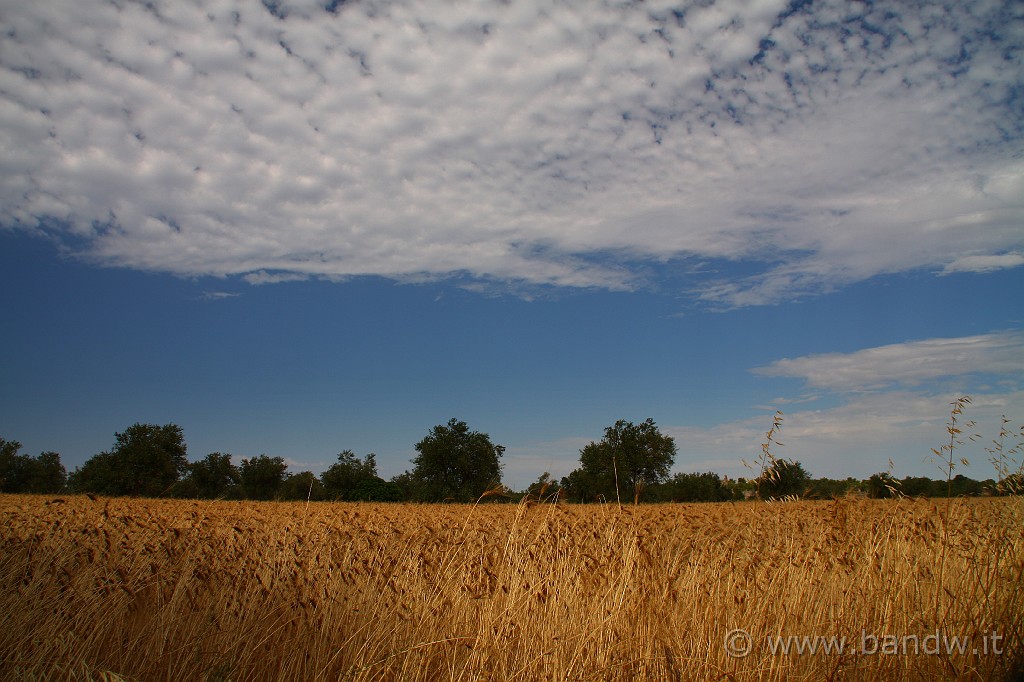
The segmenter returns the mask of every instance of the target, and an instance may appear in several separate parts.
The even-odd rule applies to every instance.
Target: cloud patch
[[[930,339],[864,349],[853,353],[830,353],[778,360],[766,366],[752,369],[755,374],[766,377],[785,377],[802,379],[808,386],[842,392],[872,390],[896,386],[916,386],[931,380],[973,374],[992,375],[1019,380],[1024,373],[1024,331],[1008,331],[967,337]]]
[[[891,458],[897,476],[915,475],[940,476],[930,449],[949,442],[945,427],[949,419],[950,402],[968,393],[973,399],[963,419],[976,422],[972,433],[980,434],[982,440],[965,444],[961,453],[971,464],[957,472],[983,479],[994,475],[985,448],[998,434],[1004,415],[1019,425],[1024,415],[1024,331],[1013,330],[966,337],[929,339],[863,349],[852,353],[828,353],[781,360],[750,370],[759,376],[797,379],[823,393],[792,398],[780,397],[770,406],[757,406],[764,414],[707,427],[668,427],[663,430],[685,445],[675,470],[696,470],[720,465],[719,472],[735,476],[752,476],[751,470],[743,467],[740,460],[756,461],[776,407],[784,407],[783,425],[774,456],[801,461],[814,476],[865,477],[886,469]]]
[[[206,291],[199,297],[203,300],[212,301],[223,300],[237,297],[241,295],[236,292],[212,291]]]
[[[814,477],[864,478],[889,468],[890,459],[897,477],[925,475],[933,478],[944,478],[944,470],[931,455],[931,449],[949,443],[945,427],[955,393],[936,393],[930,391],[892,391],[887,393],[857,394],[835,407],[825,409],[797,409],[786,412],[778,439],[784,445],[772,448],[775,457],[800,461]],[[758,471],[742,466],[742,459],[754,467],[772,419],[772,414],[720,424],[713,427],[667,427],[664,431],[682,445],[674,468],[677,471],[704,471],[706,469],[735,477],[756,477]],[[997,436],[1003,414],[1012,419],[1019,427],[1024,408],[1024,391],[994,392],[974,395],[965,418],[976,423],[970,433],[965,433],[965,444],[958,454],[969,460],[969,466],[959,466],[955,471],[981,480],[996,476],[985,448]],[[966,436],[978,434],[982,437],[975,442],[966,442]]]
[[[1024,248],[1024,161],[1020,158],[1023,12],[1014,2],[950,3],[911,8],[902,3],[662,2],[623,5],[608,2],[424,3],[206,2],[14,4],[0,18],[0,225],[58,238],[67,248],[99,263],[188,275],[238,275],[258,284],[307,277],[473,278],[488,283],[629,289],[651,285],[643,265],[674,261],[744,263],[746,276],[692,275],[693,296],[715,306],[757,305],[830,290],[877,275],[924,267],[977,272],[1018,265]]]
[[[982,273],[1017,267],[1024,265],[1024,254],[1016,253],[1009,253],[1005,254],[962,256],[943,267],[941,274],[949,274],[961,272],[969,272]]]

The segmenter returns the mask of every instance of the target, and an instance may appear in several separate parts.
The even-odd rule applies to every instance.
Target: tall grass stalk
[[[776,469],[775,465],[778,461],[771,449],[775,446],[784,446],[777,439],[781,430],[784,414],[780,409],[774,413],[772,425],[765,435],[765,440],[761,446],[761,452],[756,461],[759,468],[758,474],[755,480],[757,486],[756,490],[758,499],[763,499],[762,485],[766,478],[776,475]],[[742,464],[748,468],[754,468],[744,459]]]
[[[1024,460],[1017,460],[1024,451],[1024,424],[1015,432],[1011,427],[1012,421],[1002,414],[998,437],[992,441],[993,447],[986,449],[997,474],[997,493],[1004,495],[1017,495],[1024,494]],[[1014,438],[1018,441],[1011,446],[1006,443],[1009,438]]]
[[[1024,503],[1018,498],[968,500],[954,506],[946,529],[930,500],[841,500],[780,505],[710,504],[632,506],[543,504],[415,505],[311,502],[261,503],[0,496],[0,611],[7,615],[0,637],[0,679],[253,680],[581,680],[996,679],[1008,677],[1023,640]],[[1004,655],[892,656],[771,654],[763,644],[774,635],[842,636],[855,644],[863,633],[925,636],[938,631],[975,638],[996,631],[1003,637]],[[730,657],[722,640],[733,628],[744,628],[757,646],[745,657]],[[933,609],[939,590],[946,596],[942,610]]]

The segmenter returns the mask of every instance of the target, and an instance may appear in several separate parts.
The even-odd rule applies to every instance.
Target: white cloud
[[[366,274],[415,279],[463,273],[486,281],[627,289],[645,285],[636,263],[674,259],[750,261],[761,271],[744,279],[694,279],[695,295],[718,306],[761,304],[838,287],[879,274],[924,267],[976,272],[1017,265],[1024,246],[1024,164],[1020,157],[1021,16],[1014,2],[954,3],[911,9],[901,4],[814,3],[792,12],[784,0],[676,4],[353,2],[327,13],[320,2],[281,2],[272,14],[261,2],[6,3],[0,25],[0,224],[54,235],[99,262],[192,275],[245,275],[256,283],[312,276],[335,278]]]
[[[830,392],[776,397],[770,405],[756,406],[757,415],[709,426],[661,425],[661,432],[674,438],[678,449],[674,472],[713,472],[734,477],[753,477],[776,408],[784,407],[783,424],[771,452],[775,457],[798,460],[816,477],[865,477],[887,469],[891,458],[896,476],[916,475],[941,477],[940,464],[929,453],[949,441],[946,429],[952,400],[967,394],[973,399],[960,423],[976,422],[963,436],[980,435],[974,442],[965,442],[960,454],[970,459],[970,466],[956,471],[980,479],[995,476],[985,449],[997,435],[1004,415],[1019,425],[1024,421],[1024,332],[1015,330],[968,337],[923,340],[871,348],[844,354],[834,353],[779,360],[751,371],[765,377],[798,378],[810,386]],[[594,438],[576,437],[509,448],[506,458],[506,479],[524,487],[545,469],[560,478],[578,466],[579,450]],[[996,380],[986,384],[976,380],[994,376]]]
[[[984,449],[997,436],[1004,414],[1019,425],[1024,418],[1024,332],[1016,330],[967,337],[923,340],[864,349],[850,353],[831,353],[779,360],[751,371],[762,376],[800,379],[808,386],[831,391],[839,404],[814,409],[814,400],[778,398],[775,404],[787,407],[778,440],[785,444],[772,450],[776,457],[799,460],[814,476],[863,477],[886,469],[891,458],[897,475],[941,475],[930,452],[949,441],[945,426],[949,419],[950,403],[960,396],[971,395],[972,401],[960,423],[971,420],[977,423],[963,435],[980,434],[979,441],[965,443],[962,452],[972,464],[961,472],[979,479],[994,476]],[[750,475],[739,463],[742,458],[755,463],[771,421],[772,408],[765,408],[764,416],[720,424],[713,427],[670,427],[667,431],[679,442],[684,470],[700,463],[722,462],[720,472],[735,476]],[[995,382],[981,383],[985,377],[995,377]]]
[[[753,369],[754,373],[762,376],[800,378],[809,386],[837,391],[862,391],[897,385],[917,385],[929,380],[975,374],[1001,375],[1008,378],[1021,376],[1024,372],[1024,331],[1008,331],[967,337],[930,339],[870,348],[851,353],[829,353],[777,360],[769,365]]]
[[[245,275],[243,279],[250,284],[257,285],[283,283],[281,282],[301,281],[306,280],[309,276],[296,272],[274,273],[269,273],[261,270],[256,272],[251,272]]]
[[[1017,267],[1024,264],[1024,254],[1016,253],[1008,253],[1005,254],[962,256],[944,266],[940,274],[948,274],[958,272],[986,272]]]
[[[240,296],[240,294],[236,292],[210,291],[206,291],[200,296],[204,300],[223,300]]]
[[[943,476],[939,464],[931,454],[931,449],[947,444],[946,424],[949,420],[950,402],[962,394],[913,391],[895,391],[886,393],[857,395],[837,407],[786,411],[778,439],[784,445],[772,447],[772,455],[798,461],[815,477],[865,477],[887,469],[891,458],[896,477],[923,475],[936,478]],[[743,467],[741,459],[754,467],[772,419],[770,412],[761,417],[720,424],[713,427],[669,427],[662,430],[676,439],[680,453],[674,469],[678,471],[713,471],[735,477],[756,475],[757,471]],[[979,479],[995,477],[986,449],[998,434],[1003,414],[1019,426],[1024,418],[1024,391],[1014,391],[974,395],[960,423],[975,421],[974,427],[964,431],[965,443],[956,451],[970,462],[954,471]],[[975,434],[980,437],[972,441],[966,438]]]

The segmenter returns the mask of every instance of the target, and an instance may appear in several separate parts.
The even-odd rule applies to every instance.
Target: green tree
[[[278,496],[284,500],[308,500],[317,501],[325,499],[324,488],[320,480],[310,471],[304,471],[297,474],[287,475],[280,486]]]
[[[420,493],[418,483],[414,478],[412,472],[406,471],[403,473],[393,476],[389,482],[398,492],[401,500],[406,501],[418,500],[423,497]]]
[[[559,499],[562,491],[558,481],[552,478],[551,474],[545,471],[538,479],[527,488],[526,495],[533,500],[541,500],[546,501]]]
[[[841,498],[851,493],[858,492],[865,489],[865,485],[863,481],[851,477],[843,480],[837,479],[822,478],[814,479],[809,482],[810,487],[808,497],[819,499]]]
[[[728,490],[732,500],[744,500],[749,498],[749,496],[756,494],[756,482],[743,477],[732,479],[725,477],[722,482]]]
[[[576,495],[592,499],[597,496],[603,496],[609,500],[621,500],[622,493],[632,494],[634,503],[638,503],[646,487],[663,482],[668,476],[677,452],[673,438],[661,434],[654,421],[649,418],[640,424],[619,420],[613,426],[606,428],[602,441],[589,443],[580,453],[580,467],[565,479],[568,488]]]
[[[810,486],[810,476],[804,469],[800,463],[792,460],[782,459],[776,459],[764,473],[759,488],[763,497],[770,498],[780,498],[790,496],[803,496]]]
[[[731,490],[717,473],[708,472],[704,473],[678,473],[665,482],[651,488],[650,493],[657,501],[692,502],[713,502],[729,500],[732,496]]]
[[[76,491],[115,495],[140,496],[160,496],[170,491],[180,477],[188,472],[187,448],[181,427],[173,424],[161,425],[136,423],[121,433],[116,433],[114,446],[110,451],[97,454],[72,474],[70,482]]]
[[[249,499],[260,500],[271,500],[278,496],[287,471],[287,465],[282,457],[270,457],[265,454],[248,459],[242,459],[239,471],[242,491],[244,496]]]
[[[0,492],[15,493],[54,493],[62,491],[66,486],[67,475],[58,453],[52,452],[44,452],[34,458],[19,452],[21,445],[18,441],[6,441],[0,437]]]
[[[361,460],[350,450],[345,450],[338,455],[337,461],[328,468],[320,477],[326,498],[336,500],[358,500],[363,499],[356,493],[360,490],[365,491],[371,482],[379,481],[374,453],[369,453]]]
[[[58,453],[47,451],[34,458],[25,457],[24,492],[41,494],[46,493],[57,493],[65,490],[67,479],[67,473]]]
[[[869,498],[876,499],[886,499],[897,495],[900,491],[900,482],[887,472],[881,472],[872,475],[867,482],[867,493]]]
[[[983,483],[960,474],[956,474],[949,483],[949,488],[950,494],[954,497],[967,496],[972,497],[981,495],[985,487]]]
[[[901,480],[899,486],[903,494],[910,497],[944,497],[946,492],[945,481],[936,481],[927,477],[914,477],[908,476]]]
[[[413,459],[414,468],[412,474],[414,494],[419,498],[428,501],[474,501],[490,489],[500,484],[501,472],[500,460],[505,447],[493,444],[487,434],[469,430],[466,423],[453,418],[445,425],[437,425],[414,447],[419,454]]]
[[[605,493],[600,491],[607,490],[614,488],[614,480],[606,482],[600,481],[592,472],[576,469],[561,479],[560,485],[563,496],[565,500],[584,502],[606,501]]]
[[[81,466],[76,468],[68,477],[68,488],[74,492],[113,495],[123,495],[122,486],[115,456],[112,452],[102,452],[91,457]]]
[[[10,441],[0,438],[0,492],[14,492],[14,488],[17,484],[18,471],[21,445],[19,441]]]
[[[232,488],[241,485],[240,471],[231,461],[231,455],[216,452],[208,454],[203,460],[191,463],[189,477],[194,486],[196,496],[206,499],[214,499],[226,496]]]
[[[352,499],[358,501],[385,502],[396,502],[404,499],[401,488],[394,482],[385,481],[378,477],[373,477],[375,478],[362,480],[355,488],[352,493]]]

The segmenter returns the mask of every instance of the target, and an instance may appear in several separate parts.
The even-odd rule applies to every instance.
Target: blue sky
[[[0,57],[0,306],[8,331],[0,341],[0,436],[21,441],[29,453],[58,450],[70,469],[111,445],[114,433],[137,421],[181,424],[193,459],[214,451],[284,456],[294,470],[322,471],[342,449],[376,453],[382,476],[408,469],[415,442],[454,416],[505,446],[505,482],[522,488],[545,470],[561,477],[575,467],[578,451],[617,419],[653,419],[680,447],[675,470],[745,475],[776,409],[786,412],[780,455],[799,459],[814,476],[866,476],[894,465],[896,475],[940,475],[927,452],[942,443],[950,399],[969,392],[984,440],[967,448],[970,476],[992,476],[984,448],[1001,416],[1024,420],[1024,64],[1024,12],[1017,3],[762,3],[347,3],[330,9],[313,2],[77,3],[2,3]]]

